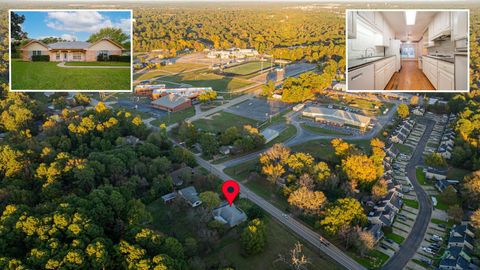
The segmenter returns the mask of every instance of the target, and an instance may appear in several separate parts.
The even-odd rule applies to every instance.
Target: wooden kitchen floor
[[[400,72],[395,72],[384,90],[435,90],[434,86],[430,82],[427,77],[423,74],[422,70],[418,68],[418,63],[416,59],[412,61],[402,61],[402,67]]]

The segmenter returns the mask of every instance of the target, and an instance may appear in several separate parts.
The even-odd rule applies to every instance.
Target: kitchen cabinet
[[[357,17],[357,12],[355,11],[349,11],[348,16],[348,22],[347,20],[348,26],[348,38],[351,39],[355,39],[357,35],[357,21],[356,23]]]
[[[438,61],[438,66],[437,83],[438,85],[437,90],[454,90],[455,86],[454,73],[454,64],[443,61]]]
[[[451,13],[447,11],[441,11],[443,12],[438,12],[430,23],[428,29],[429,42],[434,40],[441,35],[445,34],[449,34],[451,31]]]
[[[452,14],[452,38],[454,41],[462,39],[466,39],[468,36],[468,19],[467,12],[463,11],[453,11]]]
[[[389,57],[389,58],[379,61],[375,64],[375,90],[384,90],[390,80],[395,72],[395,57]]]
[[[348,72],[348,89],[351,90],[374,90],[374,66],[375,65],[371,64],[364,67],[357,69]]]
[[[373,25],[375,25],[375,16],[374,12],[370,11],[358,11],[358,16],[362,17],[362,18],[370,24]]]
[[[384,19],[382,13],[378,12],[373,12],[374,14],[374,24],[377,29],[381,32],[385,31],[384,30]]]
[[[429,80],[431,82],[435,89],[438,89],[438,63],[439,61],[435,59],[427,57],[422,57],[423,64],[423,68],[422,70],[425,75]]]

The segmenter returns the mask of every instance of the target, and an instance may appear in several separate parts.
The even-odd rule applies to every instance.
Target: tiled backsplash
[[[443,54],[451,54],[453,53],[455,49],[454,44],[455,43],[450,40],[446,40],[442,41],[437,41],[435,42],[435,46],[431,47],[428,48],[428,54],[442,53]]]

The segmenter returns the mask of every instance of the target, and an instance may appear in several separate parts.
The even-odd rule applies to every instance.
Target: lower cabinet
[[[440,69],[438,71],[437,83],[438,85],[437,90],[454,90],[454,85],[455,87],[454,80],[454,75],[444,70]]]
[[[374,65],[372,64],[361,68],[353,70],[348,72],[348,89],[351,90],[374,90]]]
[[[383,67],[379,69],[376,69],[375,74],[375,90],[384,90],[385,86],[386,86],[385,81],[386,76],[385,71],[385,67]]]

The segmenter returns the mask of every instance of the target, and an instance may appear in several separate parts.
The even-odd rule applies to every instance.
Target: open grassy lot
[[[305,143],[293,146],[291,149],[294,152],[304,152],[310,154],[317,159],[329,161],[333,161],[335,158],[335,152],[331,144],[331,139],[320,139],[318,140],[310,141]],[[368,153],[371,148],[370,144],[370,140],[344,140],[349,143],[353,144],[364,151]]]
[[[268,229],[266,232],[267,244],[264,252],[258,255],[246,257],[243,254],[240,241],[239,239],[243,224],[226,232],[212,247],[212,251],[204,257],[206,264],[214,264],[223,258],[236,269],[288,269],[286,266],[277,260],[279,254],[286,254],[294,245],[298,238],[294,235],[286,228],[274,219],[267,215],[263,219]],[[151,227],[159,230],[163,232],[167,235],[173,235],[181,241],[188,237],[196,237],[196,231],[191,229],[196,220],[200,214],[200,209],[187,207],[188,208],[179,208],[173,205],[165,205],[161,198],[147,205],[147,210],[152,214],[153,220]],[[308,268],[309,269],[341,269],[337,264],[326,257],[324,257],[308,246],[304,246],[304,253],[308,258],[311,263]],[[246,200],[239,200],[236,204],[241,208],[247,207],[252,203]]]
[[[240,129],[242,129],[244,125],[250,125],[254,127],[259,123],[252,119],[240,116],[226,112],[222,111],[222,112],[215,113],[207,117],[193,122],[194,125],[198,128],[215,133],[221,132],[230,127],[235,126]]]
[[[447,178],[449,179],[453,179],[457,180],[462,181],[465,176],[471,173],[471,171],[460,168],[454,167],[450,167],[447,173]]]
[[[194,71],[196,72],[191,72],[168,76],[165,76],[159,79],[155,80],[158,83],[164,83],[172,85],[179,85],[183,86],[188,85],[195,87],[212,87],[215,91],[222,92],[228,92],[242,88],[252,84],[252,82],[245,80],[241,78],[237,78],[227,77],[215,74],[205,71]]]
[[[130,69],[104,69],[87,68],[83,69],[77,68],[73,69],[57,67],[58,63],[52,62],[26,62],[18,60],[12,60],[12,89],[15,90],[130,90],[131,86]]]
[[[171,74],[181,73],[186,72],[190,72],[190,71],[202,68],[206,68],[207,66],[202,64],[184,63],[178,63],[174,64],[165,66],[161,66],[160,68],[153,69],[148,72],[140,74],[135,74],[134,77],[135,80],[144,80],[153,78],[159,76]]]
[[[287,254],[297,241],[297,237],[281,224],[272,218],[268,216],[264,220],[268,229],[266,231],[267,245],[266,243],[265,251],[257,255],[247,257],[243,257],[240,241],[235,235],[229,235],[223,238],[215,250],[206,260],[213,259],[218,259],[218,257],[225,257],[232,262],[234,269],[256,269],[279,270],[288,270],[288,266],[278,260],[279,255],[288,256]],[[343,268],[328,258],[324,254],[323,256],[317,251],[304,244],[303,251],[309,262],[307,269],[330,269],[334,270]]]
[[[356,254],[350,253],[353,258],[359,263],[369,269],[377,269],[381,267],[389,258],[389,256],[377,250],[373,250],[368,254],[364,257],[360,257]]]
[[[105,61],[101,61],[99,62],[66,62],[65,65],[68,66],[129,66],[132,64],[129,62],[121,62]]]
[[[301,123],[302,128],[315,133],[331,135],[349,135],[349,133],[346,133],[329,129],[317,126],[313,126]]]
[[[233,74],[242,75],[246,75],[259,71],[263,68],[271,67],[269,62],[256,61],[252,61],[235,66],[224,69],[224,72]]]
[[[176,112],[170,113],[170,114],[152,121],[151,123],[152,125],[157,127],[161,124],[170,125],[184,120],[195,115],[195,111],[194,107],[190,107]]]

